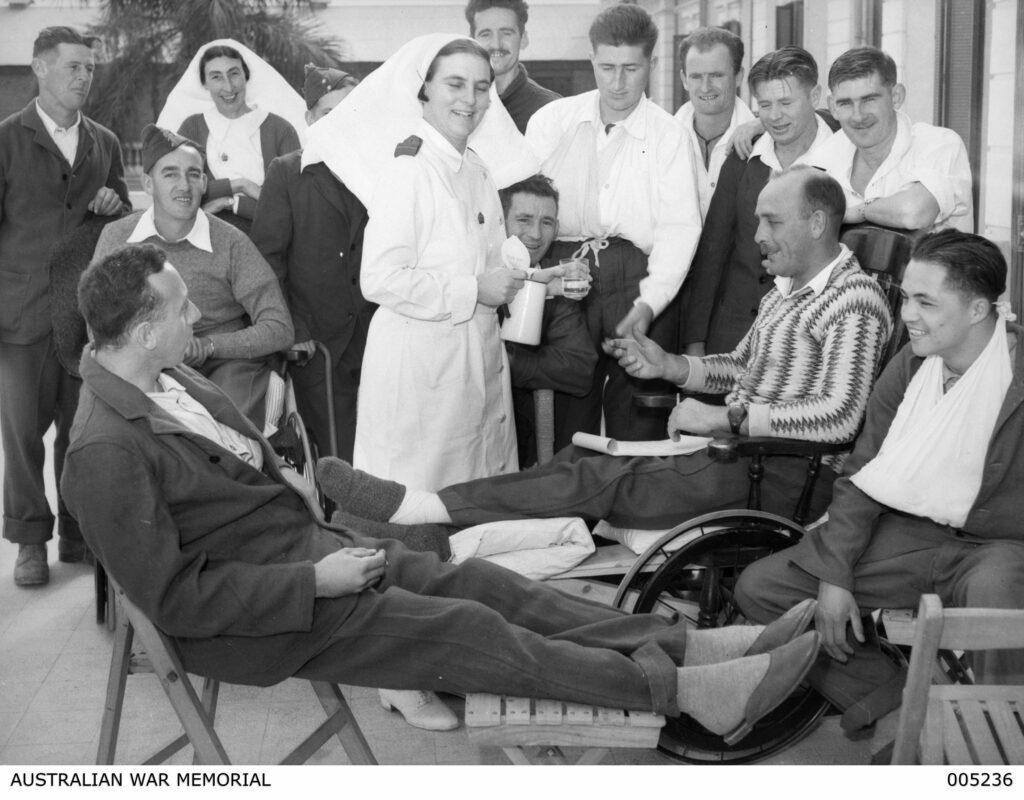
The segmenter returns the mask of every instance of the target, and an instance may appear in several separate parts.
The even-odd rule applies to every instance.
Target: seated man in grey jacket
[[[93,258],[101,258],[125,243],[150,242],[158,243],[181,274],[201,315],[185,355],[185,362],[218,385],[261,431],[269,430],[265,400],[273,366],[273,356],[293,345],[294,333],[291,317],[274,273],[251,241],[238,229],[199,209],[207,179],[203,170],[204,154],[200,145],[169,131],[150,125],[143,132],[143,187],[153,200],[152,207],[107,226],[100,238]]]
[[[371,539],[352,529],[319,521],[306,496],[289,484],[264,438],[218,388],[181,362],[193,341],[192,326],[200,316],[181,277],[157,247],[145,244],[123,247],[90,265],[79,286],[80,306],[93,337],[81,360],[83,387],[64,472],[63,492],[88,544],[133,602],[178,644],[188,671],[238,683],[270,685],[292,676],[363,686],[522,695],[676,715],[684,712],[733,743],[796,688],[817,654],[818,634],[802,632],[813,614],[814,601],[805,602],[777,625],[696,631],[659,615],[634,615],[576,598],[476,558],[459,565],[442,563],[435,554],[411,552],[395,539]],[[373,511],[364,498],[352,501],[349,512]]]

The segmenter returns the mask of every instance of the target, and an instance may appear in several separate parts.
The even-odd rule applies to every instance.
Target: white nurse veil
[[[305,142],[307,126],[305,119],[306,106],[303,98],[273,67],[244,44],[232,39],[218,39],[206,43],[200,47],[168,97],[156,123],[160,127],[176,131],[187,117],[215,110],[216,106],[200,79],[199,64],[203,54],[209,47],[224,46],[233,48],[241,54],[249,68],[250,76],[246,85],[246,104],[274,113],[283,118],[293,126],[298,134],[301,142]]]
[[[408,42],[368,76],[330,113],[310,127],[301,165],[323,162],[366,206],[370,203],[378,180],[387,164],[393,159],[396,145],[413,133],[423,116],[418,94],[430,64],[441,48],[453,41],[470,38],[463,35],[441,33],[422,36]],[[539,164],[498,97],[493,84],[490,91],[490,105],[478,127],[469,138],[469,145],[483,160],[499,189],[537,173]]]

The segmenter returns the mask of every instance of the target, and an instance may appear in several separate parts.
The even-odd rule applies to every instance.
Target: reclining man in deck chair
[[[64,472],[63,492],[89,546],[126,593],[159,628],[176,639],[188,670],[242,684],[269,685],[291,676],[366,686],[511,694],[677,715],[684,712],[733,742],[793,691],[816,658],[819,635],[802,632],[814,614],[810,600],[773,626],[694,631],[656,615],[633,615],[569,596],[482,560],[446,565],[433,554],[412,552],[395,540],[366,538],[356,530],[320,523],[303,495],[287,483],[265,439],[214,384],[183,364],[198,313],[179,274],[155,245],[128,245],[91,264],[79,285],[79,303],[92,337],[80,360],[83,385]]]
[[[663,377],[690,391],[726,394],[726,406],[714,406],[689,398],[677,405],[669,420],[669,434],[682,431],[698,434],[727,431],[829,442],[846,442],[858,431],[877,366],[891,330],[891,314],[878,282],[861,271],[853,254],[837,240],[846,202],[839,184],[822,171],[806,166],[791,169],[770,180],[759,196],[757,240],[776,286],[763,300],[755,324],[732,353],[700,357],[668,355],[636,330],[635,340],[615,339],[608,346],[630,374],[639,377]],[[437,494],[408,492],[409,503],[387,520],[406,523],[437,522],[465,526],[505,519],[578,516],[590,521],[605,519],[619,528],[659,529],[669,527],[697,514],[746,505],[749,486],[746,463],[720,464],[704,454],[630,458],[602,455],[571,446],[546,465],[519,473],[476,480],[446,488]],[[774,457],[763,482],[763,510],[791,516],[807,472],[804,458]],[[356,491],[366,491],[377,480],[334,459],[320,460],[321,487],[344,508]],[[817,517],[828,505],[836,461],[819,476],[810,511]]]
[[[885,607],[917,607],[921,593],[937,593],[944,604],[963,607],[1024,608],[1024,447],[1024,329],[1008,322],[996,302],[1006,288],[1007,264],[998,247],[981,236],[948,230],[925,237],[916,246],[902,282],[903,314],[911,342],[889,363],[871,395],[864,429],[836,487],[828,522],[792,548],[755,563],[743,572],[737,588],[738,604],[748,617],[764,623],[805,597],[818,596],[816,624],[823,637],[825,652],[810,677],[812,685],[846,713],[842,724],[850,731],[868,724],[899,705],[904,674],[881,652],[872,626],[861,621],[862,612]],[[1024,684],[1024,650],[997,650],[974,654],[973,667],[979,683]]]

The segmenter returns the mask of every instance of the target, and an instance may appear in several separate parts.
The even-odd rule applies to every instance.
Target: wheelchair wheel
[[[744,621],[734,599],[735,583],[742,569],[754,561],[794,544],[805,532],[796,523],[769,513],[743,510],[717,512],[693,519],[668,532],[638,560],[619,586],[614,605],[636,613],[659,613],[677,620],[686,620],[696,627],[718,627]],[[658,748],[670,757],[689,763],[745,763],[760,760],[802,739],[813,729],[830,704],[810,688],[802,687],[783,704],[760,722],[748,736],[732,747],[688,716],[667,719]]]

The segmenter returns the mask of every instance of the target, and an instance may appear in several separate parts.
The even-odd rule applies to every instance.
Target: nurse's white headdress
[[[233,48],[241,54],[249,68],[250,75],[246,85],[246,104],[281,116],[293,126],[303,142],[307,126],[305,119],[306,105],[301,95],[268,63],[246,46],[232,39],[217,39],[202,45],[189,64],[185,72],[170,93],[156,123],[160,127],[177,131],[184,120],[194,114],[206,113],[216,108],[208,90],[201,84],[199,68],[200,59],[207,49],[214,46],[225,46]]]
[[[470,37],[454,34],[429,34],[410,41],[367,77],[330,113],[310,127],[301,165],[323,162],[367,206],[370,202],[378,179],[394,156],[395,146],[413,133],[422,115],[422,106],[417,96],[430,64],[441,48],[453,41]],[[492,84],[490,105],[478,127],[469,138],[469,146],[483,159],[498,189],[537,173],[539,164],[498,97],[496,89]]]

